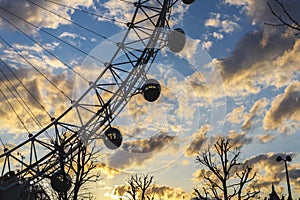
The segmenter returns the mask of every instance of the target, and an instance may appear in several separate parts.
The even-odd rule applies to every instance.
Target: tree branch
[[[285,21],[282,16],[276,13],[270,3],[268,1],[267,4],[268,5],[270,12],[271,10],[272,15],[276,17],[281,23],[276,24],[272,23],[264,23],[265,25],[276,26],[285,26],[297,31],[299,32],[294,35],[296,35],[300,34],[300,26],[296,19],[295,18],[291,16],[291,15],[286,9],[282,2],[278,0],[273,0],[274,2],[278,4],[281,9],[290,22],[289,23],[286,19]]]

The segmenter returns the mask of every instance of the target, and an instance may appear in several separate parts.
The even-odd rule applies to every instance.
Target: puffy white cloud
[[[234,31],[239,28],[239,26],[236,22],[229,20],[223,20],[221,23],[222,29],[220,30],[226,33],[229,33]]]
[[[221,24],[221,22],[220,17],[221,17],[220,13],[214,13],[214,18],[210,18],[205,21],[205,26],[214,27],[216,28],[220,26]]]
[[[78,35],[74,33],[66,32],[64,32],[58,36],[59,38],[68,37],[73,38],[74,39],[78,37]]]
[[[213,37],[219,40],[223,39],[224,37],[221,33],[215,32],[213,32]]]
[[[226,3],[234,5],[239,5],[239,6],[243,5],[247,5],[248,0],[225,0]]]
[[[202,47],[204,50],[208,50],[212,47],[213,43],[212,41],[204,41],[206,42],[202,42]]]
[[[208,27],[218,28],[220,29],[219,32],[229,33],[234,31],[239,28],[239,25],[235,22],[229,19],[227,19],[227,17],[224,19],[222,18],[220,13],[212,13],[213,17],[206,20],[205,22],[205,26]],[[214,34],[214,38],[215,37],[219,39],[221,38],[219,37],[223,37],[219,34]]]

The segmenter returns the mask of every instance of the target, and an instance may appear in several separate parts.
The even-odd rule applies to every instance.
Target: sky
[[[272,182],[276,186],[279,194],[287,195],[284,164],[274,161],[278,155],[291,155],[293,160],[288,164],[293,197],[300,197],[300,157],[299,153],[300,129],[300,66],[299,61],[300,41],[295,31],[286,27],[265,25],[265,23],[279,23],[270,11],[267,2],[271,3],[275,11],[282,12],[273,0],[196,0],[191,6],[183,5],[180,1],[174,6],[170,23],[173,28],[182,28],[187,36],[186,45],[182,51],[174,55],[166,46],[158,56],[148,74],[159,81],[162,86],[161,97],[154,103],[146,102],[141,95],[134,96],[112,124],[122,131],[124,138],[122,146],[116,150],[109,150],[104,147],[98,161],[97,171],[103,179],[90,185],[91,191],[96,199],[118,199],[117,193],[131,174],[138,173],[148,173],[154,176],[156,186],[165,199],[189,198],[194,188],[202,185],[198,175],[202,173],[202,166],[196,163],[196,156],[215,141],[218,136],[227,135],[241,151],[241,161],[247,161],[257,172],[257,184],[261,189],[260,195],[265,198],[270,192]],[[35,100],[2,63],[1,78],[0,138],[8,146],[13,146],[28,138],[21,120],[33,134],[42,128],[33,123],[28,113],[17,99],[7,87],[11,83],[30,106],[31,110],[40,120],[43,127],[50,122],[48,114],[58,116],[70,106],[70,101],[61,91],[74,99],[85,89],[80,77],[67,67],[65,63],[83,76],[91,78],[98,74],[102,66],[89,68],[90,57],[70,46],[74,46],[90,55],[103,59],[110,56],[111,51],[103,48],[105,37],[113,40],[120,37],[126,29],[125,25],[132,17],[134,9],[133,5],[125,1],[115,0],[67,0],[59,1],[70,7],[61,6],[50,1],[0,0],[0,45],[2,59],[33,94],[40,105]],[[285,0],[284,4],[289,12],[296,20],[300,21],[299,9],[300,2],[295,0]],[[55,88],[12,49],[16,50],[47,76],[58,87]],[[70,21],[84,26],[98,34],[83,29]],[[91,15],[72,8],[99,14]],[[97,142],[98,147],[102,149],[103,143]],[[64,64],[53,56],[57,56]],[[55,11],[56,15],[49,11]]]

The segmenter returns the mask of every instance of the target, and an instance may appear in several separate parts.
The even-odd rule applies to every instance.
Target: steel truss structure
[[[1,165],[1,178],[8,176],[9,173],[14,172],[13,176],[18,177],[19,181],[35,183],[45,178],[48,178],[60,169],[60,162],[66,162],[71,159],[73,154],[81,143],[75,142],[80,138],[86,144],[95,139],[101,139],[104,131],[108,128],[130,99],[134,95],[141,92],[141,88],[147,79],[146,74],[153,63],[157,54],[166,44],[167,30],[170,29],[169,22],[171,11],[177,0],[139,0],[132,4],[135,8],[131,21],[127,23],[127,30],[122,40],[114,45],[117,45],[116,51],[105,64],[102,71],[94,81],[89,83],[89,87],[85,91],[79,98],[73,101],[71,105],[65,112],[55,119],[46,127],[35,134],[30,134],[28,139],[20,144],[10,149],[5,148],[4,153],[0,155]],[[4,191],[13,187],[16,183],[12,181],[2,181],[0,183],[0,189]],[[27,157],[20,156],[20,152],[28,152]],[[88,99],[94,99],[93,103],[90,103]],[[23,166],[17,170],[15,166]],[[49,141],[49,135],[54,139]]]

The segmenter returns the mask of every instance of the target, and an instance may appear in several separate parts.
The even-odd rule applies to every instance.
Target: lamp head
[[[280,156],[279,155],[276,159],[277,162],[279,162],[283,160],[284,159]]]
[[[291,156],[286,156],[286,161],[291,162],[292,160]]]

